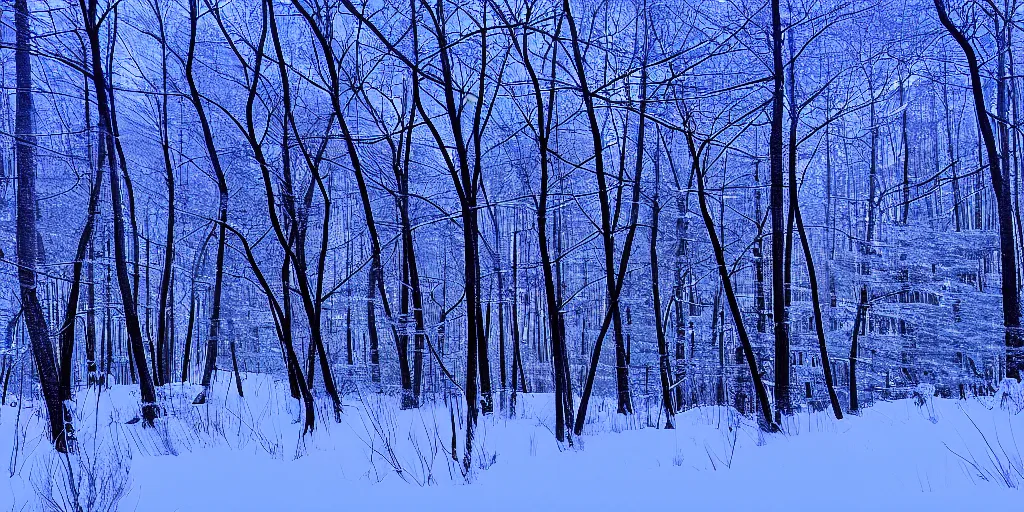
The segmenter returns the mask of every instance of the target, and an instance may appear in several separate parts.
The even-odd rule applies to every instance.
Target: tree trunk
[[[849,365],[850,373],[849,378],[850,412],[855,415],[859,408],[856,366],[859,350],[858,339],[864,323],[868,305],[868,297],[866,285],[862,285],[860,293],[860,301],[858,305],[853,329],[850,353],[849,356]]]
[[[199,119],[208,156],[217,180],[219,195],[217,225],[215,229],[217,233],[217,250],[216,254],[214,286],[206,351],[206,359],[201,382],[203,389],[193,402],[195,405],[205,403],[217,358],[220,330],[221,296],[222,298],[228,205],[228,189],[225,176],[219,158],[219,154],[214,142],[212,130],[202,102],[202,98],[196,84],[193,71],[199,15],[198,0],[189,0],[190,32],[189,46],[185,69],[185,76],[189,86],[189,98]],[[188,370],[186,363],[183,375]]]
[[[197,252],[192,268],[190,280],[190,298],[189,315],[187,323],[185,344],[183,350],[181,380],[183,383],[188,381],[191,364],[191,360],[197,304],[196,287],[196,282],[200,269],[205,261],[205,257],[208,243],[216,231],[215,227],[204,239]]]
[[[795,41],[791,32],[788,42],[790,62],[789,71],[790,128],[789,133],[789,196],[790,210],[798,232],[808,273],[815,327],[818,340],[824,376],[834,414],[837,419],[842,419],[842,411],[834,387],[830,360],[828,356],[818,286],[813,257],[799,206],[799,184],[797,179],[798,131],[799,110],[796,95],[796,81],[795,72],[796,64]]]
[[[651,204],[651,225],[650,244],[651,278],[655,324],[658,343],[659,363],[659,370],[662,392],[662,400],[666,418],[665,429],[674,429],[674,410],[671,391],[671,361],[669,356],[661,305],[657,245],[660,209],[658,189],[660,185],[660,159],[655,157],[654,165],[655,175],[654,191]]]
[[[379,358],[374,360],[375,351],[377,347],[374,305],[372,304],[375,291],[380,293],[382,307],[392,331],[392,335],[397,345],[399,340],[383,281],[383,269],[381,259],[381,247],[362,167],[344,112],[340,95],[341,79],[338,72],[331,42],[311,14],[297,2],[292,2],[313,32],[328,63],[326,67],[330,77],[330,99],[335,116],[338,120],[361,198],[364,216],[371,243],[371,252],[370,287],[376,287],[376,290],[369,290],[367,308],[368,323],[371,339],[371,372],[375,382],[379,382]],[[399,367],[403,392],[410,396],[412,386],[407,355],[399,345]],[[325,380],[325,387],[333,388],[333,378],[329,374],[329,368],[323,360],[321,365]],[[323,359],[326,355],[322,347],[322,339],[317,339],[317,349]],[[304,271],[299,274],[301,289]],[[280,43],[275,34],[275,45],[279,47]],[[276,23],[272,27],[276,35]],[[340,400],[336,405],[340,409]]]
[[[35,148],[36,140],[33,117],[34,113],[31,71],[31,40],[30,15],[26,0],[16,0],[14,5],[15,15],[15,58],[16,84],[15,145],[16,168],[18,179],[16,229],[18,265],[18,278],[24,318],[31,344],[32,353],[49,420],[50,437],[57,451],[67,453],[73,433],[70,414],[61,398],[60,381],[43,309],[38,298],[36,268],[39,258],[40,240],[37,225],[39,214],[36,192]]]
[[[112,124],[112,104],[108,98],[108,86],[101,61],[101,50],[99,38],[99,27],[96,23],[98,6],[96,0],[89,0],[88,4],[82,3],[83,13],[92,56],[92,76],[96,95],[100,138],[106,147],[108,174],[110,182],[111,206],[113,221],[113,242],[115,273],[124,311],[123,311],[131,356],[137,369],[141,396],[144,425],[152,426],[155,419],[158,415],[155,388],[146,358],[135,298],[128,273],[125,246],[125,231],[120,184],[115,157],[115,139]]]
[[[823,323],[823,317],[820,303],[819,290],[812,253],[800,210],[798,200],[791,200],[791,208],[795,213],[795,219],[808,271],[808,276],[811,292],[811,298],[816,332],[818,340],[824,376],[834,414],[837,419],[843,419],[842,411],[834,386],[830,359],[828,355]],[[794,172],[789,176],[794,184],[796,177]]]
[[[636,223],[632,222],[623,247],[619,272],[620,279],[616,279],[614,256],[615,245],[612,231],[611,214],[603,155],[603,141],[592,92],[589,88],[579,34],[568,0],[563,0],[562,5],[565,18],[568,23],[573,51],[574,66],[583,98],[591,135],[601,212],[601,222],[600,227],[603,245],[608,311],[595,344],[587,377],[576,418],[574,431],[578,436],[582,431],[599,361],[603,337],[607,331],[609,320],[613,321],[616,347],[616,385],[618,406],[617,413],[632,414],[628,383],[628,368],[625,362],[625,349],[622,336],[621,317],[619,313],[619,296],[631,247],[632,237],[635,232]]]
[[[910,182],[909,173],[910,151],[908,137],[908,129],[907,125],[909,105],[906,102],[904,80],[899,80],[899,95],[901,106],[903,109],[901,116],[901,143],[903,151],[902,166],[902,206],[901,221],[905,227],[909,222],[910,206],[911,199],[910,194]]]
[[[874,242],[877,206],[876,202],[878,177],[877,178],[878,156],[878,133],[876,106],[877,100],[873,75],[873,63],[869,62],[867,79],[870,98],[869,103],[869,123],[870,155],[869,162],[867,220],[865,239],[862,249],[862,254],[869,255],[874,253]],[[870,259],[866,259],[867,264],[870,265]]]
[[[767,431],[778,431],[778,425],[773,421],[771,407],[766,390],[762,381],[751,343],[744,324],[742,311],[735,293],[726,261],[724,249],[715,230],[714,222],[707,203],[703,171],[701,165],[700,156],[702,152],[695,146],[693,132],[688,129],[685,134],[692,162],[692,168],[696,178],[698,188],[697,195],[702,217],[710,240],[716,261],[716,265],[737,331],[756,395],[762,414],[761,428]]]
[[[167,212],[163,267],[160,281],[157,326],[157,355],[156,372],[159,382],[166,383],[171,382],[171,362],[170,355],[173,339],[169,335],[169,324],[173,302],[169,303],[170,292],[173,275],[175,212],[175,176],[170,154],[167,77],[167,45],[163,19],[163,14],[160,10],[158,0],[154,0],[154,8],[158,24],[161,47],[161,81],[162,93],[160,97],[160,129],[161,145],[165,174],[165,184],[167,188]]]
[[[790,414],[790,392],[789,343],[784,275],[785,221],[783,192],[785,172],[783,166],[783,120],[784,68],[782,54],[782,33],[780,7],[780,0],[772,0],[771,4],[773,53],[773,71],[774,81],[769,148],[770,158],[770,193],[772,256],[773,327],[775,346],[774,364],[775,380],[774,395],[777,415]]]
[[[978,62],[974,50],[966,36],[954,25],[947,15],[943,0],[933,0],[942,24],[956,41],[964,53],[969,66],[972,92],[978,126],[986,149],[992,184],[996,199],[1000,243],[1002,300],[1005,334],[1006,358],[1006,377],[1021,380],[1021,369],[1024,364],[1024,339],[1020,331],[1020,307],[1015,248],[1013,236],[1013,216],[1009,185],[1004,176],[994,134],[985,109],[985,101]]]
[[[78,312],[83,268],[87,257],[91,251],[92,235],[99,208],[99,197],[102,186],[104,152],[101,146],[100,157],[92,182],[86,220],[79,239],[73,264],[71,283],[63,322],[59,335],[60,365],[59,369],[60,397],[62,401],[71,400],[73,353],[75,337],[75,328]],[[95,377],[94,345],[92,351],[89,350],[89,342],[87,338],[87,365],[90,376]],[[88,287],[92,286],[91,272],[92,268],[90,260],[89,265]],[[87,336],[91,324],[87,316]],[[93,329],[92,341],[95,342],[95,333]],[[89,292],[89,301],[93,297]],[[88,311],[92,311],[91,304]],[[90,159],[90,169],[92,164]]]

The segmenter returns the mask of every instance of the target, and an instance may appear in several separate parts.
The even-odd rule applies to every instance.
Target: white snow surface
[[[458,463],[451,459],[451,421],[448,406],[440,399],[413,410],[399,411],[397,398],[368,392],[346,395],[342,423],[334,423],[327,400],[318,400],[317,430],[301,438],[300,407],[288,394],[287,384],[267,375],[245,375],[245,398],[236,397],[231,380],[221,374],[208,405],[191,405],[197,386],[174,384],[160,389],[164,414],[154,429],[127,423],[138,415],[137,389],[120,385],[99,393],[80,390],[75,405],[78,453],[66,458],[54,453],[45,437],[41,403],[8,404],[0,412],[0,452],[7,461],[0,491],[0,510],[68,510],[75,494],[85,510],[194,511],[467,510],[730,510],[1024,510],[1024,500],[1017,490],[1024,483],[1019,436],[1024,436],[1024,414],[990,399],[877,402],[859,415],[835,420],[829,412],[801,413],[787,419],[784,434],[762,434],[753,421],[726,407],[701,407],[678,414],[675,430],[665,430],[654,401],[629,418],[617,415],[611,402],[592,402],[586,433],[571,446],[554,441],[552,395],[519,395],[517,417],[498,412],[480,418],[472,473],[466,479],[460,471],[465,433],[456,432]],[[463,403],[453,400],[457,423]]]

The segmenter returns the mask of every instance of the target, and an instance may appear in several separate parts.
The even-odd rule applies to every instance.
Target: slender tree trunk
[[[774,394],[777,416],[790,413],[790,393],[789,342],[784,274],[785,222],[783,189],[785,176],[783,164],[783,122],[784,68],[782,54],[782,33],[780,7],[780,0],[772,0],[771,4],[773,53],[773,67],[774,85],[771,120],[771,131],[769,144],[770,162],[770,194],[772,257],[773,328],[775,344],[774,369]]]
[[[860,301],[858,305],[854,323],[849,360],[849,367],[850,371],[849,380],[850,412],[856,414],[859,408],[857,380],[857,362],[859,355],[858,339],[864,323],[868,305],[868,297],[866,285],[862,285],[860,293]]]
[[[565,338],[564,326],[559,320],[561,316],[561,304],[557,290],[554,263],[550,255],[547,222],[548,218],[549,178],[551,165],[549,155],[550,127],[549,109],[545,106],[541,81],[531,60],[528,33],[524,31],[521,43],[511,34],[513,44],[523,60],[532,86],[531,91],[535,105],[535,127],[540,163],[539,195],[536,199],[536,224],[549,331],[551,338],[555,394],[554,401],[556,417],[555,436],[558,442],[568,441],[572,444],[573,409],[571,395],[571,381],[569,377],[569,361]],[[516,364],[523,364],[519,353],[517,299],[513,297],[513,342],[514,346],[513,363],[513,388],[516,384]],[[513,293],[518,294],[515,284],[518,280],[516,238],[514,234],[513,241]],[[557,61],[557,47],[552,47],[552,62]],[[556,32],[560,32],[561,22],[559,17]],[[523,382],[525,393],[525,378]]]
[[[204,239],[197,252],[192,268],[190,280],[190,299],[189,314],[186,331],[186,336],[183,351],[181,378],[181,382],[187,382],[189,378],[189,374],[191,366],[191,358],[197,305],[198,299],[196,293],[196,281],[204,262],[208,243],[216,231],[216,226]]]
[[[410,293],[412,298],[413,316],[415,324],[413,363],[412,374],[412,406],[419,408],[422,382],[423,357],[426,328],[423,307],[422,289],[420,284],[419,271],[415,250],[412,222],[409,210],[409,180],[412,162],[412,150],[416,111],[419,107],[420,98],[419,83],[415,81],[412,89],[412,104],[409,109],[408,133],[405,137],[405,151],[400,180],[401,215],[403,243],[406,265],[408,269]],[[410,5],[415,6],[415,0],[410,0]]]
[[[303,435],[314,430],[315,426],[315,406],[311,390],[306,384],[301,374],[301,367],[291,337],[291,324],[284,321],[288,318],[282,308],[283,304],[278,302],[264,274],[261,270],[252,251],[251,244],[239,233],[232,228],[233,232],[243,244],[245,255],[256,278],[266,297],[278,331],[278,336],[284,348],[286,366],[290,375],[294,374],[294,379],[305,407]],[[288,268],[287,258],[283,268]]]
[[[899,80],[899,94],[901,105],[903,109],[901,116],[901,143],[903,151],[902,166],[902,196],[903,194],[901,219],[904,226],[908,225],[910,212],[910,179],[909,175],[910,155],[910,150],[908,136],[908,128],[907,123],[909,106],[906,102],[905,95],[905,87],[904,80]]]
[[[651,204],[651,224],[650,245],[651,277],[654,313],[659,355],[659,370],[662,392],[662,400],[666,418],[665,429],[674,429],[674,410],[671,391],[671,361],[669,356],[661,305],[657,245],[660,209],[658,189],[660,185],[660,160],[657,156],[654,161],[655,178],[654,191]]]
[[[162,12],[159,7],[159,0],[154,0],[161,46],[161,85],[162,89],[160,99],[160,129],[161,145],[165,174],[165,184],[167,188],[167,208],[166,231],[164,247],[164,257],[159,290],[159,299],[157,325],[157,372],[159,382],[166,383],[171,382],[171,371],[170,346],[173,341],[169,336],[169,322],[174,303],[169,303],[174,256],[175,202],[175,176],[170,154],[167,77],[167,45]]]
[[[996,127],[999,146],[998,152],[1000,161],[1000,169],[1003,174],[1003,194],[1008,205],[1012,205],[1012,192],[1010,188],[1010,181],[1013,177],[1010,162],[1010,149],[1009,116],[1007,87],[1006,64],[1007,45],[1006,34],[1007,24],[1001,23],[1001,14],[997,11],[994,16],[997,48],[996,53],[997,70],[996,85]],[[1016,216],[1011,214],[1010,218],[1012,219]]]
[[[380,293],[382,307],[392,331],[392,336],[397,345],[399,340],[383,280],[383,269],[381,259],[381,248],[368,191],[361,164],[350,129],[345,117],[341,99],[341,83],[331,42],[314,18],[302,5],[295,1],[294,5],[313,32],[328,64],[326,67],[330,77],[330,99],[335,116],[338,120],[361,198],[364,216],[371,243],[371,257],[370,282],[368,286],[377,288],[368,292],[368,321],[372,347],[378,344],[373,338],[377,336],[372,302],[375,291]],[[407,354],[398,346],[399,365],[403,394],[410,398],[412,387]],[[323,359],[321,365],[325,380],[325,387],[333,388],[333,378],[329,374],[329,368]],[[371,348],[371,372],[379,372],[379,360],[373,361],[373,348]],[[322,359],[326,356],[324,352],[322,339],[317,338],[317,349]],[[300,271],[299,275],[301,288],[305,273]],[[374,374],[375,382],[379,382],[379,374]],[[275,34],[275,44],[279,47],[280,43]],[[336,405],[340,412],[340,398]],[[273,28],[276,35],[276,23]]]
[[[691,171],[685,190],[682,187],[668,141],[662,140],[678,193],[675,198],[676,212],[676,235],[674,296],[675,318],[675,337],[674,342],[676,364],[675,371],[675,398],[677,410],[683,409],[687,399],[684,388],[687,377],[686,343],[687,323],[693,306],[687,295],[688,283],[692,268],[689,256],[689,224],[688,199],[694,176]]]
[[[735,293],[726,261],[724,249],[715,230],[714,222],[707,202],[703,172],[700,159],[701,151],[696,147],[692,131],[688,130],[684,132],[691,157],[693,171],[696,176],[698,201],[706,230],[710,240],[715,257],[718,271],[726,296],[748,368],[750,372],[754,389],[762,414],[761,428],[768,431],[778,431],[778,425],[773,421],[771,407],[766,390],[761,378],[751,343],[744,324],[742,311]]]
[[[948,85],[943,81],[942,88],[942,99],[945,123],[947,155],[951,172],[952,181],[951,181],[953,196],[953,208],[954,224],[956,232],[960,232],[964,226],[964,222],[962,218],[961,196],[959,186],[959,180],[957,170],[957,162],[954,152],[954,145],[953,141],[954,133],[951,111],[951,106],[949,98]],[[945,61],[943,63],[943,75],[947,74],[947,67]]]
[[[768,311],[765,290],[764,253],[764,239],[761,219],[763,214],[762,209],[762,204],[759,160],[754,160],[754,218],[758,226],[758,233],[752,250],[755,268],[755,306],[757,311],[756,330],[759,337],[767,332]]]
[[[268,210],[268,215],[272,228],[287,259],[295,270],[294,275],[310,332],[310,344],[320,361],[320,366],[325,388],[332,400],[335,421],[340,423],[342,411],[341,397],[335,383],[323,339],[318,292],[311,287],[306,270],[305,257],[296,254],[303,246],[293,243],[294,230],[285,230],[279,217],[271,174],[271,168],[263,149],[261,137],[257,134],[255,108],[265,55],[264,50],[269,32],[273,41],[280,71],[285,65],[282,60],[275,13],[271,2],[264,2],[261,31],[252,68],[252,75],[248,87],[248,94],[245,110],[245,136],[260,169]],[[286,72],[281,77],[286,109],[290,111],[290,95]],[[322,191],[322,184],[313,164],[310,168]],[[323,265],[318,263],[318,277],[322,279]],[[350,135],[346,130],[343,137],[350,140]],[[291,124],[294,130],[294,119]],[[329,209],[329,203],[324,205]]]
[[[228,189],[225,175],[221,166],[217,149],[214,142],[213,134],[193,73],[199,15],[198,0],[189,0],[190,32],[189,46],[185,69],[185,76],[189,86],[189,98],[200,122],[204,141],[211,166],[216,176],[218,188],[218,213],[216,230],[217,234],[217,248],[215,264],[214,286],[206,351],[206,359],[201,382],[203,389],[194,400],[194,404],[205,403],[216,363],[220,333],[221,312],[228,205]],[[182,373],[187,371],[188,363]]]
[[[480,71],[478,75],[476,97],[473,121],[470,127],[470,140],[472,144],[473,164],[469,167],[468,153],[465,159],[460,158],[460,162],[467,164],[462,181],[473,219],[473,265],[476,270],[475,284],[477,288],[474,301],[477,311],[476,315],[477,365],[480,379],[481,411],[485,414],[493,413],[493,400],[491,372],[489,361],[488,334],[482,312],[482,284],[480,262],[480,241],[478,195],[481,185],[483,151],[482,146],[482,128],[488,56],[488,39],[487,20],[488,6],[484,4],[481,17],[483,29],[480,33]],[[447,92],[454,90],[451,56],[446,49],[444,59],[447,64],[443,67]],[[459,117],[449,104],[448,118],[452,124],[461,123]],[[437,33],[443,40],[447,41],[447,36],[442,28],[438,27]],[[468,151],[470,144],[463,144],[463,150]],[[447,42],[442,47],[448,47]]]
[[[842,412],[832,378],[831,364],[828,355],[819,294],[819,290],[813,257],[807,233],[804,226],[799,204],[799,184],[797,179],[798,131],[799,110],[796,95],[796,79],[795,75],[796,59],[794,38],[791,33],[788,41],[790,58],[789,75],[790,124],[789,135],[789,197],[790,211],[796,227],[803,251],[805,262],[808,272],[815,326],[826,384],[834,414],[837,419],[842,419]]]
[[[369,347],[371,382],[380,383],[381,379],[379,352],[379,344],[376,315],[376,294],[378,278],[376,268],[372,265],[368,275],[366,310],[366,316],[367,328],[369,339]]]
[[[609,320],[613,321],[616,346],[616,384],[619,414],[632,414],[628,383],[628,368],[625,362],[625,349],[622,336],[621,317],[617,313],[619,309],[619,294],[623,282],[636,224],[632,222],[620,257],[619,280],[615,275],[614,252],[615,247],[611,221],[611,210],[606,181],[603,154],[603,141],[592,92],[589,88],[579,34],[568,0],[563,0],[562,9],[569,26],[575,69],[590,127],[601,212],[601,233],[604,251],[604,262],[608,304],[608,311],[595,345],[575,424],[574,433],[581,435],[600,357],[602,340],[608,328]]]
[[[832,374],[831,363],[827,350],[819,293],[819,288],[812,253],[800,210],[798,200],[793,200],[790,207],[795,213],[795,219],[808,271],[808,276],[811,292],[811,298],[816,332],[818,340],[824,376],[834,414],[837,419],[842,419],[843,415],[835,389]],[[795,183],[795,173],[791,173],[791,180]]]
[[[59,335],[60,363],[59,371],[60,397],[62,401],[71,400],[72,396],[71,387],[74,343],[83,269],[90,251],[95,222],[99,209],[99,196],[102,188],[103,166],[101,161],[97,166],[92,182],[89,203],[84,227],[80,235],[72,268],[72,278],[63,322]],[[87,365],[91,364],[91,376],[95,376],[94,348],[90,353],[87,338]],[[87,287],[92,285],[91,275],[87,277],[88,282]],[[87,337],[90,324],[87,316]],[[89,274],[91,274],[91,261],[89,267]],[[93,343],[95,340],[95,332],[93,331]],[[93,310],[90,304],[87,309]],[[89,293],[90,302],[92,297]]]
[[[145,349],[131,282],[128,273],[125,246],[125,231],[120,184],[115,157],[115,134],[112,127],[112,102],[107,98],[108,86],[102,64],[99,31],[100,27],[96,24],[98,7],[96,0],[81,3],[92,56],[91,70],[97,102],[100,137],[106,147],[107,165],[109,173],[113,227],[114,268],[118,286],[124,308],[123,312],[131,355],[137,370],[140,388],[144,425],[152,425],[158,415],[155,388],[145,355]]]
[[[86,301],[87,305],[86,318],[86,334],[85,341],[87,376],[87,386],[93,386],[99,382],[96,354],[97,339],[96,330],[96,317],[95,286],[94,282],[95,278],[94,267],[95,252],[93,242],[90,241],[88,252],[86,267],[86,278],[87,284]]]
[[[99,382],[99,378],[96,357],[96,344],[97,340],[96,331],[95,274],[94,270],[95,250],[93,237],[90,237],[86,262],[87,303],[86,322],[86,344],[87,386],[93,386]],[[94,171],[91,186],[96,188],[97,210],[93,217],[98,216],[98,199],[100,191],[98,186],[102,179],[102,158],[93,161],[93,137],[89,81],[86,77],[84,84],[85,124],[87,133],[87,159],[90,169]],[[83,47],[83,66],[88,66],[87,56]],[[95,164],[95,169],[91,168]]]
[[[519,380],[522,364],[519,313],[518,315],[519,299],[518,254],[519,250],[518,239],[518,225],[517,230],[513,232],[511,244],[512,248],[511,255],[511,277],[512,281],[511,290],[511,302],[510,313],[512,344],[512,352],[511,391],[509,413],[511,417],[515,417],[517,392],[519,388]],[[523,392],[526,393],[525,379],[522,379]]]
[[[865,239],[862,249],[862,254],[869,255],[874,253],[874,243],[877,208],[877,197],[878,137],[879,131],[876,110],[877,96],[874,86],[872,63],[868,63],[868,91],[870,96],[869,111],[869,127],[870,149],[868,185],[867,223]],[[870,264],[870,259],[865,259],[866,264]]]

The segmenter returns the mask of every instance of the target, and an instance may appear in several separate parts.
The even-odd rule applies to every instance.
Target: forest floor
[[[192,511],[297,511],[358,509],[387,510],[642,510],[669,506],[692,510],[978,510],[1024,510],[1018,489],[1024,482],[1019,436],[1024,436],[1024,415],[981,399],[877,402],[861,414],[837,421],[827,412],[797,414],[788,420],[784,434],[761,434],[754,422],[724,407],[702,407],[678,414],[676,430],[665,430],[654,403],[628,418],[614,414],[614,404],[598,403],[592,408],[585,434],[570,447],[554,441],[551,395],[520,395],[516,418],[498,413],[481,418],[469,483],[461,472],[464,433],[456,432],[458,463],[452,460],[452,412],[442,400],[415,410],[399,411],[396,397],[348,394],[341,424],[331,421],[328,402],[320,402],[316,433],[300,437],[299,409],[288,395],[287,384],[262,375],[247,375],[244,382],[246,398],[235,396],[231,379],[219,378],[207,406],[191,406],[197,387],[174,385],[161,389],[165,414],[152,429],[133,422],[138,410],[136,388],[121,385],[102,392],[79,392],[75,405],[78,453],[70,458],[54,454],[42,432],[41,408],[27,400],[0,408],[0,454],[9,459],[0,489],[0,510],[72,510],[75,497],[85,510]]]

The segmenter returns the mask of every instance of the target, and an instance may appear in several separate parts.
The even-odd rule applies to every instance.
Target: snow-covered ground
[[[332,423],[322,402],[315,434],[299,438],[298,406],[288,397],[287,384],[251,374],[245,380],[246,398],[236,398],[227,378],[219,380],[209,405],[192,406],[195,387],[171,386],[161,390],[166,413],[154,430],[127,423],[137,415],[136,388],[116,387],[100,394],[80,392],[76,404],[79,453],[69,458],[54,454],[42,434],[40,409],[29,403],[5,406],[0,413],[0,452],[8,461],[0,494],[0,510],[48,510],[73,510],[66,503],[76,493],[85,510],[190,511],[345,510],[356,506],[379,510],[639,510],[666,507],[682,510],[981,510],[1024,510],[1017,488],[1024,483],[1019,436],[1024,437],[1024,416],[981,399],[879,402],[857,415],[837,421],[826,412],[796,415],[788,421],[785,434],[762,435],[753,422],[726,408],[697,408],[678,415],[675,431],[646,426],[663,423],[654,407],[627,418],[615,415],[613,406],[598,403],[592,410],[586,434],[570,447],[555,443],[550,395],[520,395],[516,418],[496,413],[480,420],[474,469],[467,482],[451,455],[451,414],[443,401],[400,412],[396,398],[370,394],[346,396],[343,422]],[[458,431],[456,449],[461,462],[463,434]],[[123,495],[116,506],[108,507],[116,495]],[[457,422],[461,404],[453,403]]]

